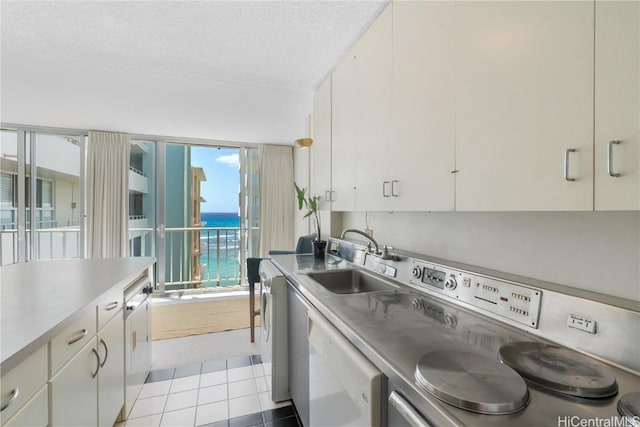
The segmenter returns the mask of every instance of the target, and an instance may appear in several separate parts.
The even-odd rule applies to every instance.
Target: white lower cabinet
[[[96,347],[97,343],[95,337],[80,349],[74,357],[62,367],[50,381],[49,385],[51,392],[51,426],[89,426],[96,425],[98,406],[98,394],[97,377],[100,365],[100,359]]]
[[[4,425],[7,426],[17,427],[21,426],[28,427],[43,427],[48,425],[48,388],[46,385],[31,399]]]
[[[124,403],[124,322],[121,308],[109,322],[66,363],[51,379],[49,383],[51,398],[51,426],[112,426],[116,420]]]
[[[47,346],[45,345],[36,351],[0,378],[0,400],[2,409],[0,409],[0,425],[4,426],[11,418],[15,424],[14,416],[29,404],[30,399],[38,393],[47,383]]]
[[[124,403],[124,342],[123,338],[124,324],[122,310],[119,310],[115,317],[111,319],[103,329],[98,332],[98,350],[101,362],[100,369],[98,373],[98,425],[103,426],[112,426],[116,419]]]

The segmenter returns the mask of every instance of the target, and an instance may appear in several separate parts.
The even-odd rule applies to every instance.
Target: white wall
[[[374,232],[374,238],[380,243],[419,253],[533,278],[600,293],[640,301],[640,212],[509,212],[505,213],[369,213],[369,223]],[[364,213],[343,213],[343,227],[365,229]]]

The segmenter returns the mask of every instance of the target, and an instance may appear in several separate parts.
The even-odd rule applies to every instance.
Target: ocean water
[[[216,286],[218,273],[218,258],[219,260],[220,286],[237,286],[240,275],[240,218],[236,212],[203,212],[200,217],[204,228],[214,228],[214,230],[204,230],[200,232],[200,247],[201,251],[200,262],[204,266],[203,277],[206,286]],[[213,282],[206,282],[213,279]]]

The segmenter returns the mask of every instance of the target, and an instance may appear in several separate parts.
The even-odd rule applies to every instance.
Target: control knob
[[[457,287],[457,283],[454,275],[450,275],[445,284],[445,287],[448,289],[453,290]]]
[[[418,266],[414,266],[412,272],[412,276],[419,279],[421,277],[422,273],[422,269]]]
[[[412,299],[412,307],[417,310],[423,308],[423,301],[417,298],[413,298],[415,299]]]

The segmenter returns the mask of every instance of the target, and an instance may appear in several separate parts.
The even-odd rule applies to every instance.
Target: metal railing
[[[82,257],[81,248],[80,228],[78,226],[66,228],[44,228],[36,230],[35,254],[33,259],[40,260],[78,258]],[[18,241],[19,235],[17,229],[0,229],[0,261],[1,265],[6,265],[18,262]],[[28,230],[24,233],[27,246],[26,251],[30,253],[31,231]]]
[[[241,284],[241,258],[240,227],[182,227],[180,228],[165,228],[165,290],[175,290],[197,288],[229,287]],[[152,228],[130,228],[130,253],[133,254],[134,238],[141,237],[139,251],[143,254],[147,253],[145,234],[153,232]]]
[[[186,228],[165,228],[165,253],[166,257],[165,286],[167,290],[206,287],[228,287],[242,284],[240,227],[190,227]],[[41,260],[48,259],[81,258],[81,239],[79,226],[67,228],[48,228],[36,230],[36,248],[35,259]],[[18,229],[1,229],[0,234],[0,256],[1,266],[18,262]],[[153,228],[129,228],[130,254],[133,254],[134,239],[139,238],[139,250],[142,256],[149,252],[147,235],[153,232]],[[30,241],[30,231],[26,231],[25,236],[28,245]]]
[[[241,284],[241,272],[240,257],[241,243],[239,227],[188,227],[184,228],[165,228],[166,263],[165,288],[173,289],[202,287],[233,286]]]

